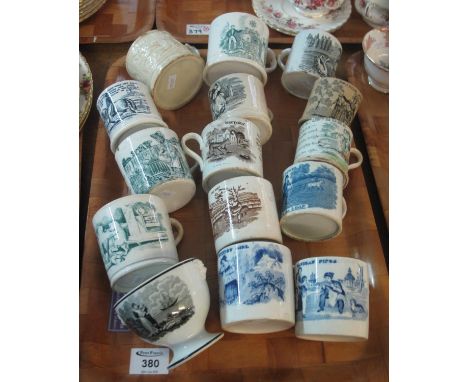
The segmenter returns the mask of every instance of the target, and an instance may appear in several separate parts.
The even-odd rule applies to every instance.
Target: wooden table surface
[[[213,19],[224,13],[236,11],[250,13],[255,15],[252,5],[252,0],[157,0],[156,9],[156,27],[161,30],[166,30],[175,36],[178,40],[191,43],[208,43],[208,35],[186,35],[186,24],[210,24]],[[352,12],[349,19],[343,26],[333,33],[342,43],[361,43],[364,36],[372,28],[364,22],[362,18],[355,9],[354,4],[354,0],[352,0]],[[269,39],[269,43],[281,43],[292,44],[294,37],[279,32],[269,27],[270,34]]]
[[[86,210],[81,227],[84,233],[84,238],[80,293],[80,380],[85,381],[125,381],[135,380],[198,381],[388,381],[388,273],[362,169],[354,170],[350,175],[350,182],[344,193],[348,206],[348,212],[343,224],[343,232],[339,237],[323,243],[304,243],[284,237],[284,244],[292,250],[293,262],[312,256],[346,256],[360,258],[370,264],[370,328],[368,341],[357,343],[326,343],[296,339],[293,329],[277,333],[261,335],[246,335],[226,333],[223,339],[195,358],[171,372],[168,376],[128,376],[130,348],[150,346],[129,332],[123,333],[111,332],[107,329],[111,295],[109,283],[98,249],[96,238],[90,221],[95,212],[104,204],[125,194],[126,187],[110,149],[107,135],[97,115],[95,103],[83,131],[82,143],[83,147],[80,207]],[[281,70],[277,70],[270,75],[265,90],[268,105],[274,113],[272,138],[263,146],[264,177],[272,182],[278,206],[281,200],[281,178],[283,170],[292,163],[298,135],[297,122],[307,102],[291,96],[280,85]],[[197,192],[190,204],[170,215],[180,220],[185,229],[185,235],[178,248],[179,260],[194,257],[201,259],[208,268],[207,279],[211,295],[211,303],[206,326],[209,331],[220,331],[216,258],[207,205],[207,198],[200,185],[201,175],[196,174]],[[93,72],[96,99],[105,85],[128,77],[124,67],[124,57],[118,60],[110,67],[104,82],[103,71],[109,67],[109,61],[125,54],[129,45],[94,45],[82,50]],[[178,111],[160,111],[166,122],[180,136],[191,131],[200,132],[211,119],[205,84],[193,101]],[[355,46],[352,50],[346,49],[336,75],[345,78],[345,61],[356,50]]]
[[[366,72],[363,65],[363,52],[359,51],[352,55],[346,62],[346,68],[348,81],[358,88],[363,95],[363,100],[358,111],[358,115],[368,154],[380,201],[386,221],[388,227],[389,222],[389,98],[388,94],[384,94],[377,91],[368,84]]]

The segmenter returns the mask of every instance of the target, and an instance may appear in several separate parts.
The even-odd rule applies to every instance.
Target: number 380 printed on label
[[[169,349],[165,348],[159,348],[155,349],[147,348],[132,348],[131,351],[129,374],[168,374],[168,369],[167,369],[169,357]]]

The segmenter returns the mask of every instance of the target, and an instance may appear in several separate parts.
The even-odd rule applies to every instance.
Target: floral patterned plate
[[[93,84],[91,71],[89,66],[85,58],[84,58],[80,52],[79,57],[79,130],[81,130],[88,116],[89,112],[91,108],[93,91]]]
[[[295,35],[304,29],[318,29],[329,32],[335,31],[344,25],[349,18],[352,10],[351,0],[346,0],[340,8],[324,16],[317,18],[307,17],[296,11],[289,0],[252,0],[252,6],[257,16],[273,29],[285,34],[291,35]]]

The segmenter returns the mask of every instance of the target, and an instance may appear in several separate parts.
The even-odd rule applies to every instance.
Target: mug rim
[[[336,81],[345,84],[345,86],[346,86],[352,89],[354,92],[359,94],[362,102],[363,97],[362,93],[356,86],[345,80],[341,79],[337,77],[321,77],[315,82],[313,87],[311,91],[311,95],[317,82],[324,81]]]
[[[274,242],[267,240],[257,239],[253,239],[255,240],[250,240],[239,242],[237,242],[222,248],[221,250],[216,253],[217,258],[219,254],[225,250],[231,247],[243,245],[248,244],[252,245],[259,244],[270,245],[268,244],[275,245],[285,248],[291,257],[291,263],[292,261],[292,254],[290,248],[285,245],[281,243]]]
[[[142,133],[148,130],[153,129],[158,131],[162,130],[165,131],[169,131],[173,133],[177,138],[178,140],[178,136],[176,132],[168,127],[153,125],[154,126],[150,126],[142,128],[132,132],[122,139],[118,145],[114,154],[117,158],[117,154],[120,150],[121,145],[125,143],[126,142],[131,141],[132,137],[137,134]]]
[[[294,40],[296,39],[296,37],[302,34],[308,33],[319,34],[325,35],[331,37],[338,46],[343,50],[343,48],[341,43],[332,33],[322,30],[313,28],[310,28],[306,29],[302,29],[296,36]],[[341,51],[340,58],[342,54],[342,52]]]
[[[235,63],[240,62],[251,66],[261,74],[262,80],[256,76],[263,84],[265,86],[268,80],[268,76],[265,68],[260,65],[256,61],[240,57],[230,56],[230,59],[220,59],[216,58],[212,63],[208,64],[208,57],[207,62],[204,68],[202,77],[204,82],[211,88],[212,84],[218,80],[227,75],[224,75],[211,82],[209,80],[209,71],[216,65],[224,64],[229,63]],[[237,70],[235,73],[239,73]],[[251,74],[250,72],[245,74]]]
[[[339,260],[346,259],[350,259],[348,260],[352,262],[363,263],[360,265],[368,265],[368,263],[363,260],[357,258],[345,256],[311,256],[297,261],[294,265],[294,267],[302,265],[299,263],[312,260],[323,259],[341,259]],[[316,261],[316,265],[320,265],[317,263]],[[328,264],[323,264],[324,266]]]
[[[227,179],[222,181],[218,183],[214,186],[212,188],[209,192],[208,194],[208,198],[210,197],[210,193],[212,192],[214,188],[222,183],[235,180],[240,183],[242,183],[247,180],[252,179],[254,179],[258,181],[263,185],[267,185],[268,184],[272,187],[273,187],[271,182],[264,178],[259,176],[245,175],[241,176]]]
[[[296,240],[304,242],[319,242],[329,240],[334,238],[338,236],[342,231],[342,218],[341,221],[337,221],[331,214],[328,214],[323,211],[317,211],[317,209],[324,210],[323,208],[317,207],[311,207],[307,208],[288,212],[281,216],[279,221],[281,230],[285,235],[290,237]],[[315,237],[312,239],[308,238],[305,236],[300,236],[292,232],[286,227],[287,223],[285,220],[288,218],[297,216],[299,215],[317,215],[328,218],[336,224],[337,228],[334,232],[322,237]],[[314,212],[310,212],[313,208]]]
[[[150,90],[146,84],[141,81],[133,79],[124,79],[126,80],[121,80],[113,83],[109,85],[103,90],[101,92],[97,99],[96,103],[99,103],[99,101],[104,95],[104,94],[108,92],[108,90],[118,84],[127,83],[131,82],[143,85],[150,94],[151,94]]]
[[[311,114],[310,117],[302,118],[300,119],[298,124],[300,125],[299,130],[303,128],[304,125],[309,122],[316,122],[324,120],[338,125],[349,132],[351,137],[351,142],[354,138],[354,136],[351,128],[346,124],[338,119],[327,116],[324,116],[316,114]]]
[[[194,257],[178,262],[175,264],[160,272],[146,280],[141,283],[132,289],[123,296],[113,305],[113,309],[116,309],[118,305],[119,305],[137,291],[156,279],[161,276],[173,270],[178,267],[193,261],[196,260],[202,261]]]
[[[283,172],[282,176],[282,180],[284,183],[284,178],[287,171],[288,171],[295,166],[306,163],[309,164],[309,169],[311,163],[314,163],[322,165],[326,165],[332,167],[338,171],[342,176],[343,177],[342,171],[334,165],[327,162],[314,160],[310,160],[306,161],[302,161],[295,163],[294,163],[286,168]]]

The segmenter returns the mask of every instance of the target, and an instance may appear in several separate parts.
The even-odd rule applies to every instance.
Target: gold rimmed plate
[[[93,96],[93,85],[92,74],[89,66],[86,60],[83,55],[79,52],[79,130],[80,132],[89,114],[91,108]]]

